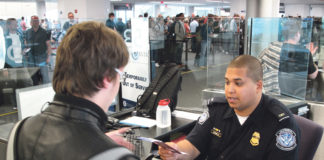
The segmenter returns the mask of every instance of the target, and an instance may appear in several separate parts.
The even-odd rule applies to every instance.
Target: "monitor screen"
[[[42,108],[46,108],[47,104],[47,102],[51,102],[53,100],[55,93],[52,87],[52,83],[48,83],[50,84],[47,84],[35,86],[19,89],[16,90],[16,94],[18,114],[18,120],[24,119],[25,118],[29,116],[33,116],[41,112]]]

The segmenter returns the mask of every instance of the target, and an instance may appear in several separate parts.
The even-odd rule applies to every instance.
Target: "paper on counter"
[[[183,111],[176,110],[172,112],[172,114],[175,118],[176,117],[192,120],[197,120],[200,116],[201,114],[192,113]]]
[[[119,123],[127,125],[131,125],[145,127],[152,127],[156,125],[156,121],[152,119],[141,117],[135,116],[131,116],[133,117],[130,117],[124,120],[121,120]]]

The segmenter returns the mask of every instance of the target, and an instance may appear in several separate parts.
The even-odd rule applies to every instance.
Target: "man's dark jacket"
[[[41,113],[26,120],[23,124],[18,134],[16,142],[18,157],[18,159],[31,160],[60,160],[81,160],[90,159],[110,153],[106,159],[113,159],[114,155],[109,150],[120,148],[126,150],[126,149],[114,143],[110,138],[105,135],[105,125],[107,122],[107,117],[103,110],[98,106],[96,104],[84,99],[72,96],[56,94],[53,102],[50,103],[48,108]],[[129,150],[128,153],[114,159],[123,160],[130,160],[137,159]]]

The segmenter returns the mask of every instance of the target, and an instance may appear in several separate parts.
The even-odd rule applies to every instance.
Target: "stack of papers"
[[[127,125],[130,125],[144,127],[152,127],[156,125],[156,121],[152,119],[141,117],[135,116],[131,116],[133,117],[130,117],[124,120],[121,120],[119,123]]]
[[[172,114],[175,118],[176,117],[192,120],[197,120],[200,116],[200,114],[193,113],[182,111],[176,110],[172,112]]]

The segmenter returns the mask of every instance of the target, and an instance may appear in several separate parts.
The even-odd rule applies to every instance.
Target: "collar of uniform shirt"
[[[250,114],[248,119],[246,120],[244,124],[247,124],[252,122],[256,124],[257,124],[258,127],[262,127],[263,123],[262,121],[258,121],[254,119],[260,119],[256,117],[260,117],[259,116],[263,117],[264,113],[265,106],[264,105],[264,97],[263,93],[260,101],[258,105],[254,111]],[[228,106],[228,107],[224,114],[223,115],[223,119],[232,118],[230,117],[236,116],[234,110],[235,109],[233,109]]]

